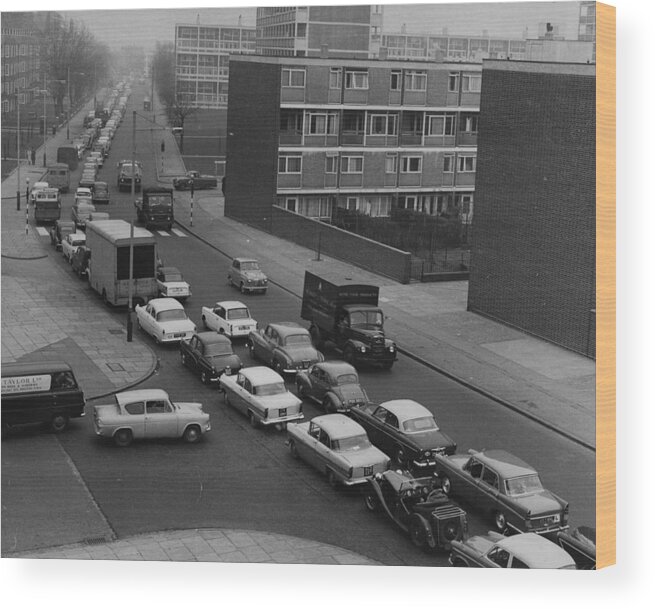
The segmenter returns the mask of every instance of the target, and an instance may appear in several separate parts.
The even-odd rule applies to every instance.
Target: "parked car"
[[[353,407],[363,407],[369,402],[367,394],[360,385],[358,374],[355,368],[348,363],[336,360],[314,364],[310,369],[297,371],[296,384],[298,394],[302,399],[307,398],[321,404],[326,413],[339,412],[347,412]]]
[[[62,250],[62,242],[68,234],[74,233],[76,230],[75,223],[71,221],[56,220],[51,228],[50,233],[51,244],[58,250]]]
[[[249,258],[234,258],[228,273],[228,283],[238,288],[242,293],[249,292],[258,292],[265,293],[268,286],[268,279],[265,274],[261,271],[257,260]]]
[[[74,232],[68,234],[62,242],[61,247],[62,253],[65,259],[70,263],[75,252],[80,246],[86,246],[86,235],[82,232]]]
[[[109,204],[110,198],[108,184],[105,182],[98,181],[94,183],[92,190],[92,200],[93,204]]]
[[[88,275],[88,269],[89,259],[91,255],[91,252],[89,248],[85,246],[80,246],[75,251],[71,257],[70,261],[73,271],[81,278]]]
[[[328,481],[333,488],[339,485],[352,486],[366,483],[367,477],[387,470],[390,464],[389,457],[371,444],[364,429],[354,421],[342,414],[329,414],[316,417],[308,422],[289,425],[287,429],[288,435],[287,445],[293,458],[301,458],[327,476]]]
[[[103,155],[101,151],[93,151],[91,152],[90,152],[87,158],[90,160],[94,160],[98,168],[102,167],[104,163],[104,159]]]
[[[158,344],[164,343],[179,342],[186,339],[190,339],[196,330],[195,324],[188,318],[183,306],[178,300],[171,298],[156,298],[151,300],[145,305],[137,305],[135,309],[138,327],[153,337]]]
[[[561,531],[558,533],[557,540],[559,544],[567,553],[571,555],[575,562],[578,570],[595,570],[596,566],[596,529],[588,526],[581,526],[569,531]]]
[[[77,187],[75,194],[75,200],[76,204],[81,198],[91,203],[93,195],[92,189],[87,187]]]
[[[91,199],[80,199],[71,207],[71,217],[78,229],[84,229],[88,220],[89,220],[92,213],[96,211],[95,206],[90,203]]]
[[[215,303],[214,307],[202,307],[201,312],[202,320],[205,327],[226,335],[232,338],[248,336],[251,331],[256,331],[258,324],[251,316],[249,309],[246,305],[238,301],[224,301]]]
[[[459,567],[506,568],[513,569],[577,569],[572,557],[555,543],[535,533],[524,533],[507,537],[491,530],[487,535],[474,536],[464,540],[452,541],[449,561],[452,566]]]
[[[183,301],[191,296],[191,290],[189,284],[184,280],[180,271],[174,267],[162,266],[157,269],[156,281],[158,290],[160,296],[174,298]]]
[[[469,454],[456,454],[451,456],[435,455],[437,472],[440,478],[443,490],[449,495],[466,501],[484,513],[491,516],[495,526],[499,532],[512,531],[516,532],[555,533],[568,528],[569,504],[543,487],[537,471],[519,458],[503,450],[494,449],[481,451],[469,450]]]
[[[181,340],[180,345],[180,355],[182,364],[190,368],[199,375],[203,384],[217,383],[221,374],[236,374],[242,367],[242,363],[238,355],[234,354],[231,342],[227,337],[211,331],[195,333],[189,340]]]
[[[388,470],[369,477],[364,497],[365,507],[372,512],[383,512],[398,526],[409,535],[414,545],[424,550],[449,549],[453,543],[466,537],[468,527],[466,513],[451,501],[440,488],[438,479],[433,476],[414,478],[409,472],[403,471]]]
[[[194,190],[217,188],[217,177],[209,175],[202,175],[197,171],[187,171],[185,176],[179,177],[173,179],[173,185],[176,190],[190,190],[192,182]]]
[[[412,400],[406,399],[399,399],[376,404],[367,403],[362,406],[352,406],[349,414],[365,428],[372,442],[386,453],[392,456],[399,465],[413,471],[431,469],[435,466],[435,455],[440,454],[454,454],[457,445],[448,435],[441,431],[432,413],[424,406]]]
[[[274,368],[279,374],[288,373],[295,373],[301,369],[307,369],[313,364],[324,361],[324,357],[312,344],[309,333],[305,328],[293,322],[279,322],[268,324],[264,330],[251,331],[248,336],[248,344],[251,356]]]
[[[274,371],[262,366],[255,366],[241,369],[237,375],[221,375],[219,382],[225,397],[225,403],[232,406],[248,417],[252,427],[275,425],[280,428],[285,428],[288,422],[296,421],[303,418],[301,401],[292,393],[287,390],[283,378]]]
[[[81,177],[78,183],[78,186],[83,187],[92,188],[96,180],[96,172],[84,172]]]
[[[203,411],[202,404],[194,402],[171,402],[167,393],[160,389],[143,389],[116,393],[113,403],[94,406],[94,423],[96,434],[101,437],[113,439],[116,445],[123,447],[128,446],[134,439],[155,438],[182,438],[189,443],[194,443],[200,440],[203,434],[211,430],[209,414]]]

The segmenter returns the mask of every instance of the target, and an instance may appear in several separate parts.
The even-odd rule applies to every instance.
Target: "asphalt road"
[[[101,511],[119,537],[165,529],[205,527],[229,527],[264,530],[311,538],[353,550],[389,565],[446,565],[446,553],[427,555],[413,547],[408,538],[381,515],[368,514],[359,491],[333,491],[319,472],[291,458],[284,443],[287,434],[274,430],[253,430],[244,416],[226,406],[219,391],[206,387],[188,370],[181,366],[177,347],[151,345],[162,362],[158,374],[141,385],[166,389],[174,400],[201,401],[211,416],[212,430],[199,445],[168,441],[141,442],[122,450],[94,437],[91,416],[80,421],[71,432],[61,435],[57,440],[78,469]],[[571,525],[595,524],[595,454],[582,447],[402,356],[391,371],[361,371],[361,382],[374,402],[403,397],[414,399],[431,409],[442,429],[457,441],[459,449],[505,448],[539,469],[544,485],[570,502]],[[157,236],[161,257],[166,264],[178,267],[192,287],[193,295],[185,304],[187,312],[200,328],[200,307],[219,300],[238,299],[246,302],[261,326],[272,321],[300,321],[300,300],[273,284],[265,296],[243,296],[225,283],[229,259],[190,236]],[[98,180],[108,181],[111,191],[110,217],[130,220],[135,216],[131,194],[116,191],[116,162],[131,155],[131,111],[129,107]],[[154,158],[148,125],[137,126],[137,157],[144,162],[144,185],[155,180]],[[469,506],[469,531],[474,534],[491,528],[490,523]],[[253,364],[242,342],[234,347],[246,366]],[[306,420],[322,412],[314,404],[304,404]],[[62,217],[67,218],[73,195],[65,196]],[[130,101],[137,108],[142,96],[137,85]],[[78,282],[80,291],[90,288],[71,273],[71,282]],[[114,310],[112,314],[124,319],[125,310]],[[327,353],[328,358],[338,357],[337,353]]]

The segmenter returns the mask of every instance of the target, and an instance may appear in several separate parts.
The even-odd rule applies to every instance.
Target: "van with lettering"
[[[1,392],[2,430],[3,435],[13,426],[35,423],[44,423],[57,434],[67,428],[70,419],[84,416],[85,400],[83,392],[79,386],[70,365],[63,361],[45,361],[28,363],[3,363],[1,370]]]

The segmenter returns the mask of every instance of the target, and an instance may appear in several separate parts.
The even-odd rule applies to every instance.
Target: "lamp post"
[[[43,131],[44,135],[43,152],[43,164],[44,168],[47,167],[46,151],[47,135],[47,127],[46,104],[46,96],[47,92],[46,87],[46,77],[44,72],[43,93]]]
[[[70,64],[67,67],[67,87],[68,101],[67,120],[66,139],[69,140],[70,138],[70,133],[69,128],[71,115],[72,103],[71,97],[70,78]]]
[[[20,177],[20,164],[21,160],[20,141],[20,98],[18,93],[16,93],[17,122],[17,183],[16,200],[17,210],[20,210],[20,186],[21,182]]]

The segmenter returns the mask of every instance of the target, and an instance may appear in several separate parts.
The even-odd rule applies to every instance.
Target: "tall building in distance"
[[[175,94],[182,94],[193,107],[215,109],[227,106],[228,90],[229,60],[230,54],[251,54],[255,52],[255,28],[241,25],[232,26],[188,24],[177,24],[175,32]]]
[[[337,6],[259,7],[256,14],[256,47],[258,55],[309,57],[373,58],[378,56],[380,47],[382,20],[382,7],[378,5],[366,5],[352,6],[343,5]]]

